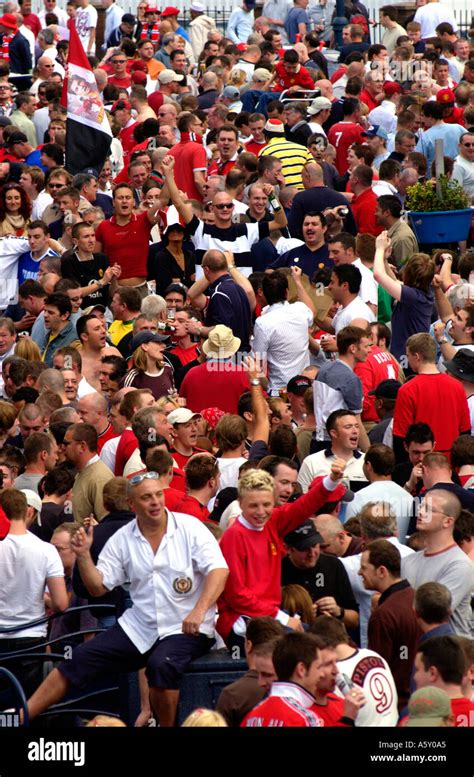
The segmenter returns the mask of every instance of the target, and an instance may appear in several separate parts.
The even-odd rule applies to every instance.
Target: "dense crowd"
[[[87,0],[47,1],[37,16],[28,0],[6,0],[0,22],[0,664],[13,671],[26,691],[32,720],[72,692],[91,690],[103,676],[139,671],[141,711],[135,725],[176,725],[182,679],[191,662],[211,651],[247,662],[248,672],[222,691],[215,711],[198,709],[185,725],[351,727],[474,726],[473,575],[474,571],[474,237],[440,246],[420,243],[407,215],[412,193],[437,180],[474,202],[474,40],[461,34],[449,5],[421,0],[408,19],[388,4],[379,10],[380,43],[370,42],[374,22],[360,0],[346,4],[341,46],[334,31],[335,2],[265,0],[258,16],[253,0],[232,11],[224,35],[200,2],[192,2],[185,27],[179,9],[139,3],[134,14],[103,0],[105,28],[100,37],[97,9]],[[70,173],[67,112],[101,121],[107,115],[113,133],[109,152],[96,169],[85,159],[81,172]],[[61,99],[74,25],[96,80],[97,92],[76,72],[69,77],[67,110]],[[47,641],[59,661],[47,676],[36,654]],[[0,708],[9,706],[6,685],[0,685]]]

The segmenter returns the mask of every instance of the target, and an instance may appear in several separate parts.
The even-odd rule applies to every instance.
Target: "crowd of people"
[[[336,40],[331,2],[266,0],[257,16],[254,0],[243,0],[222,32],[200,2],[192,2],[185,27],[178,8],[138,3],[135,15],[105,0],[105,30],[100,40],[97,10],[88,0],[47,1],[37,16],[28,0],[6,0],[0,23],[0,663],[15,673],[24,688],[32,721],[71,692],[86,691],[106,675],[138,671],[141,707],[135,726],[176,726],[182,679],[191,662],[216,648],[247,662],[248,672],[223,690],[215,712],[198,709],[185,725],[347,727],[474,726],[474,251],[471,238],[442,246],[420,245],[405,213],[411,186],[436,178],[435,141],[444,141],[444,172],[474,200],[474,41],[460,32],[449,5],[419,0],[413,17],[401,19],[392,5],[380,8],[381,43],[371,43],[372,20],[361,2],[346,3],[342,45]],[[81,109],[108,113],[113,139],[101,166],[71,175],[66,154],[66,108],[60,101],[74,24],[97,82],[96,94],[75,74],[68,86]],[[43,661],[20,653],[41,650],[46,640],[64,657],[43,680]]]

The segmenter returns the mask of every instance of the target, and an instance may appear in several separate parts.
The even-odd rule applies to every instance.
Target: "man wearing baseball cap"
[[[396,399],[400,385],[399,380],[389,379],[385,379],[378,384],[373,390],[369,391],[369,396],[373,398],[375,411],[380,421],[369,431],[368,436],[371,444],[382,443],[391,447],[393,442],[393,417]]]
[[[196,453],[204,453],[204,450],[196,446],[196,442],[198,434],[198,422],[201,417],[200,413],[194,413],[188,408],[180,407],[168,414],[168,422],[173,426],[176,436],[174,442],[174,447],[172,453],[174,459],[180,468],[184,468],[189,459]]]
[[[302,375],[296,375],[289,380],[286,390],[287,397],[291,408],[293,419],[298,425],[304,422],[306,415],[306,408],[304,400],[304,396],[308,388],[312,388],[313,382],[310,378]]]
[[[319,615],[328,614],[342,621],[349,628],[357,628],[359,622],[358,605],[354,598],[347,573],[338,558],[321,553],[320,545],[324,544],[324,540],[317,530],[312,520],[308,520],[284,536],[284,542],[288,549],[288,555],[282,559],[282,585],[300,585],[307,590],[311,597],[315,614]]]
[[[178,73],[171,69],[163,69],[158,75],[159,91],[166,97],[172,98],[172,96],[176,94],[179,85],[184,79],[184,75]]]
[[[178,8],[172,6],[168,6],[163,9],[160,15],[162,20],[165,20],[171,24],[174,34],[183,37],[186,41],[190,42],[189,36],[186,30],[179,24],[178,19],[180,12]]]

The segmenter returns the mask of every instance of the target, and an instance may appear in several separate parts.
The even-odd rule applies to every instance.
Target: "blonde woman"
[[[28,335],[20,338],[17,342],[14,349],[14,355],[25,359],[28,361],[32,361],[41,362],[42,357],[41,352],[36,342],[32,340]]]

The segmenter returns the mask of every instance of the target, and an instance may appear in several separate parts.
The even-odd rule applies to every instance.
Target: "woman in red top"
[[[229,576],[223,593],[218,602],[219,614],[217,628],[230,650],[234,645],[243,648],[247,621],[251,618],[266,616],[273,617],[290,629],[302,630],[301,621],[280,610],[282,541],[284,535],[296,528],[328,501],[337,501],[343,497],[344,489],[338,483],[343,475],[345,463],[337,458],[332,466],[330,475],[321,480],[295,502],[275,507],[273,478],[263,470],[248,470],[240,479],[238,485],[238,497],[242,513],[235,522],[223,535],[220,546],[229,567]]]

